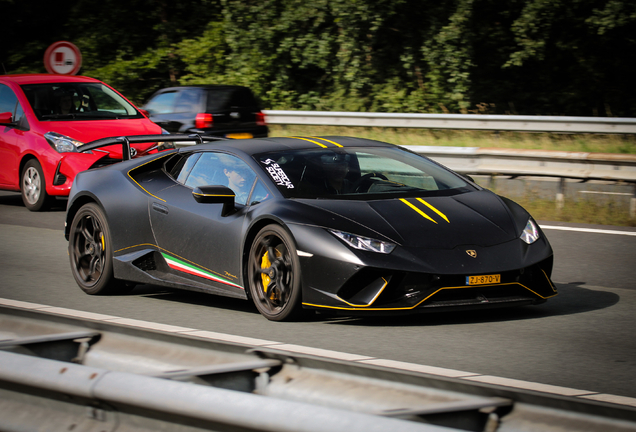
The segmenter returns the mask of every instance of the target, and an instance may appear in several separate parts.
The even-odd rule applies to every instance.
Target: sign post
[[[82,64],[82,59],[80,51],[74,44],[66,41],[58,41],[49,46],[46,51],[44,57],[44,63],[47,71],[52,74],[71,75],[77,74]]]

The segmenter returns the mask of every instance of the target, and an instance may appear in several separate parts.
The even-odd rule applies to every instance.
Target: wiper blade
[[[42,115],[41,118],[44,119],[74,119],[76,118],[76,114],[72,113],[67,113],[69,114],[50,114]]]

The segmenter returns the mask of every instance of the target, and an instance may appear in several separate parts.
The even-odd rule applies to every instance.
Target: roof
[[[207,144],[197,145],[195,149],[217,149],[221,148],[236,149],[246,154],[251,154],[264,153],[274,151],[280,151],[302,149],[317,149],[324,148],[335,149],[343,147],[393,147],[393,145],[388,143],[360,138],[340,136],[326,136],[322,137],[306,136],[299,136],[297,137],[274,137],[240,140],[214,141],[213,143]],[[185,147],[182,151],[194,150],[194,147]]]
[[[0,81],[10,81],[19,85],[28,84],[73,82],[102,82],[97,79],[83,76],[49,74],[16,74],[14,75],[0,75]]]

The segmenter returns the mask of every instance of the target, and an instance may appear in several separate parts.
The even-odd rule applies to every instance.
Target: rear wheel
[[[69,240],[69,255],[72,272],[75,279],[81,289],[88,294],[95,295],[112,294],[126,292],[131,288],[113,277],[113,255],[110,234],[105,215],[100,207],[94,203],[89,203],[82,206],[75,216],[70,229]]]
[[[265,227],[258,233],[251,246],[248,263],[248,279],[250,294],[260,313],[268,319],[274,321],[288,320],[299,317],[301,313],[301,278],[299,261],[292,237],[280,225],[270,225]]]
[[[29,211],[40,211],[46,209],[50,201],[50,197],[47,195],[46,190],[45,181],[41,165],[36,159],[30,159],[25,165],[22,171],[20,185],[23,202]]]

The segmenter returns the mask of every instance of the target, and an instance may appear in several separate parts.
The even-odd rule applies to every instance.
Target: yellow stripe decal
[[[440,216],[448,223],[450,223],[447,217],[441,212],[430,204],[424,200],[420,198],[417,198],[418,201],[424,204]]]
[[[307,141],[315,144],[323,148],[328,148],[328,146],[324,144],[320,143],[316,141],[301,137],[291,137],[289,138],[293,138]]]
[[[317,139],[325,141],[329,143],[333,144],[338,147],[343,147],[342,145],[338,143],[324,138],[319,137],[315,137],[311,136],[309,138]]]
[[[399,200],[406,204],[422,216],[427,219],[437,224],[437,222],[418,208],[416,206],[409,202],[405,199],[401,199]]]

